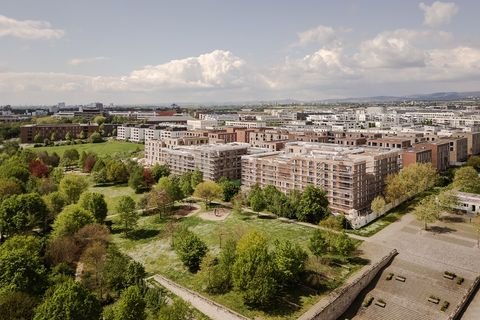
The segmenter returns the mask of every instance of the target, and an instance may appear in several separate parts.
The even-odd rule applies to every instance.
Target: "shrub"
[[[460,285],[464,282],[464,278],[462,277],[460,277],[458,278],[456,283],[459,285]]]

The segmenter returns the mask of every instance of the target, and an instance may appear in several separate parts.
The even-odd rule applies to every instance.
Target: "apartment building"
[[[467,151],[468,155],[480,155],[480,132],[464,132],[460,133],[454,133],[453,136],[456,137],[463,137],[467,138]]]
[[[216,120],[188,120],[187,123],[188,128],[191,130],[202,130],[210,128],[213,128],[218,126],[218,121]]]
[[[180,175],[185,172],[197,169],[203,173],[204,179],[217,180],[222,177],[226,177],[230,179],[239,179],[241,176],[241,156],[246,155],[250,144],[242,143],[212,144],[181,146],[164,147],[161,141],[152,140],[146,143],[145,153],[146,163],[152,165],[159,163],[168,165],[172,173]],[[209,139],[204,137],[200,139]]]
[[[290,142],[285,145],[284,151],[242,156],[242,185],[247,189],[258,183],[260,186],[273,185],[285,192],[295,189],[302,190],[309,184],[322,187],[327,193],[331,209],[336,212],[353,213],[367,213],[370,209],[370,204],[374,197],[382,192],[385,184],[385,180],[388,175],[398,172],[400,168],[400,151],[382,148],[342,146],[322,143]]]
[[[447,139],[447,140],[449,144],[449,164],[452,166],[458,166],[463,164],[467,161],[468,155],[468,139],[464,137],[460,137],[458,138],[451,138]]]
[[[449,141],[437,141],[433,142],[429,142],[419,143],[413,147],[418,150],[427,149],[431,149],[432,153],[432,164],[438,171],[442,171],[446,170],[449,166],[450,162],[450,148]]]
[[[411,141],[412,140],[399,137],[386,137],[382,138],[376,138],[368,140],[367,143],[368,146],[379,147],[395,148],[400,149],[407,149],[412,147]]]
[[[413,164],[420,163],[433,163],[432,160],[432,149],[423,147],[425,148],[420,148],[418,149],[414,148],[408,149],[403,151],[402,156],[402,167],[406,167]]]
[[[233,127],[248,128],[262,128],[267,126],[265,121],[225,121],[225,126]]]
[[[46,138],[50,139],[53,133],[57,138],[59,140],[63,140],[68,133],[72,138],[76,138],[82,134],[84,137],[88,137],[95,132],[99,132],[99,128],[98,124],[31,124],[27,125],[21,126],[20,131],[20,139],[21,143],[34,143],[34,138],[38,135],[44,139]]]

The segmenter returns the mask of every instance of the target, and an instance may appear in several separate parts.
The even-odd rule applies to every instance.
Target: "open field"
[[[31,148],[36,151],[46,151],[50,153],[55,152],[61,156],[62,156],[65,151],[71,149],[76,149],[80,154],[82,151],[89,152],[93,152],[97,154],[102,157],[108,155],[113,155],[116,153],[129,153],[137,151],[144,151],[144,145],[121,141],[111,140],[106,141],[108,142],[98,143],[90,143],[70,145],[60,146],[54,146]]]
[[[283,299],[271,307],[269,311],[254,310],[245,306],[239,293],[235,291],[220,295],[209,295],[201,290],[202,285],[198,276],[187,271],[171,247],[171,237],[167,227],[168,221],[177,221],[177,224],[187,226],[204,240],[212,253],[218,253],[220,249],[220,243],[229,238],[239,239],[246,231],[257,230],[267,236],[272,247],[275,240],[289,240],[300,245],[308,252],[308,243],[314,229],[269,218],[260,218],[255,215],[240,215],[232,213],[222,221],[211,221],[202,219],[196,215],[176,220],[154,216],[147,216],[140,219],[137,230],[128,238],[114,229],[114,241],[120,249],[145,265],[147,271],[151,274],[159,273],[171,279],[188,288],[195,290],[228,307],[250,318],[275,319],[293,319],[298,317],[316,302],[320,297],[338,286],[351,274],[365,264],[365,260],[354,258],[347,262],[341,262],[335,259],[334,263],[320,263],[317,258],[311,257],[307,263],[307,277],[317,284],[310,286],[308,281],[299,285],[298,289],[282,294]]]
[[[104,186],[100,187],[90,186],[89,191],[103,194],[108,207],[108,211],[109,215],[116,214],[116,207],[119,201],[122,196],[131,196],[137,203],[140,198],[143,194],[136,194],[132,188],[128,186],[120,186],[114,185],[116,186]]]

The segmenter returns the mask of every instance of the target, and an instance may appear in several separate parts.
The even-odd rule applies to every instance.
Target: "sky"
[[[307,101],[336,98],[415,94],[445,91],[480,91],[480,18],[480,1],[470,0],[446,2],[437,1],[335,0],[290,1],[276,0],[174,0],[81,0],[0,0],[0,105],[53,104],[64,101],[68,104],[80,104],[96,101],[119,104],[195,103],[295,99]]]

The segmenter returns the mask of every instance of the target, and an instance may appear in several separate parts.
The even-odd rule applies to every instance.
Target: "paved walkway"
[[[160,275],[155,275],[147,279],[152,278],[161,285],[182,299],[189,303],[194,307],[210,318],[214,320],[247,320],[249,319],[219,304],[212,301],[205,297],[198,294]]]

